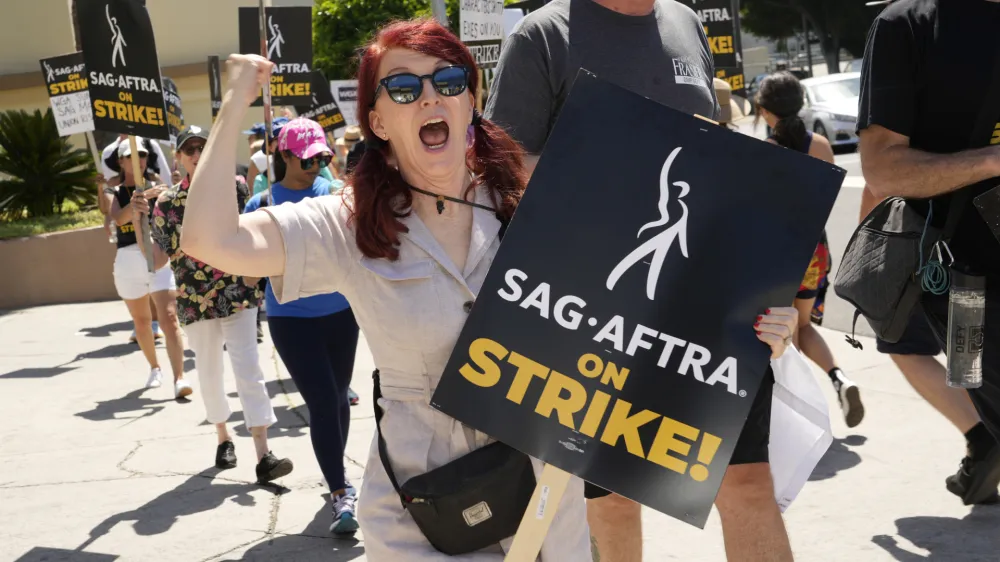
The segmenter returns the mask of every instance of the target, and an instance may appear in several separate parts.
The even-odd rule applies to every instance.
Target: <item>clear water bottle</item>
[[[113,244],[117,244],[118,237],[117,236],[117,226],[115,221],[111,220],[109,224],[110,230],[109,243]]]
[[[947,386],[959,388],[979,388],[982,384],[982,365],[986,303],[986,278],[982,276],[975,276],[952,268],[951,273],[947,335]]]

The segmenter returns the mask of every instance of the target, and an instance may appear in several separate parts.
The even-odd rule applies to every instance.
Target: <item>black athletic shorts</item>
[[[992,289],[988,287],[1000,287],[1000,278],[990,277],[987,280],[987,303],[984,330],[983,358],[982,363],[983,380],[981,388],[969,390],[969,394],[983,422],[994,438],[1000,441],[1000,289]],[[945,341],[948,315],[948,295],[935,296],[924,294],[923,304],[930,327],[941,341]]]
[[[769,461],[769,450],[770,424],[774,379],[773,370],[769,367],[766,372],[760,388],[753,402],[745,425],[736,445],[734,452],[730,461],[730,465],[765,463]],[[590,483],[585,482],[585,498],[590,499],[600,498],[609,495],[610,491]]]
[[[942,353],[942,345],[929,324],[922,307],[918,306],[914,311],[902,336],[897,343],[890,343],[877,338],[877,350],[882,354],[931,356],[936,356]]]

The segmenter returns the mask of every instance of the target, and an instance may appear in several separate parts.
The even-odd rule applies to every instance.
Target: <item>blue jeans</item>
[[[310,434],[315,456],[332,492],[346,488],[344,457],[350,422],[350,407],[348,401],[348,389],[352,379],[359,329],[351,308],[330,315],[314,318],[286,317],[268,317],[269,330],[276,349],[307,406],[310,414]]]

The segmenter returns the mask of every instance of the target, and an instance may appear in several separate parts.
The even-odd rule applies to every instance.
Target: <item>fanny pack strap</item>
[[[380,373],[377,368],[372,374],[373,380],[373,405],[376,423],[376,428],[378,439],[378,448],[380,460],[391,483],[400,498],[401,503],[405,509],[409,499],[403,494],[390,464],[385,441],[381,431],[380,424],[383,415],[383,411],[378,402],[382,397],[380,386]]]

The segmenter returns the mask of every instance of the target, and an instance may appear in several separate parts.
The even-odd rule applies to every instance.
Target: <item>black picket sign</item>
[[[679,112],[581,71],[567,100],[431,401],[435,408],[518,449],[605,488],[691,524],[703,527],[759,387],[770,374],[768,346],[757,339],[753,324],[767,308],[791,305],[846,172],[822,161],[722,128]],[[607,138],[630,140],[608,144]]]
[[[182,108],[182,102],[175,82],[170,77],[163,77],[163,91],[167,114],[168,125],[171,143],[176,144],[177,137],[184,126],[184,120]]]
[[[76,133],[94,131],[93,119],[88,89],[87,75],[82,52],[68,54],[39,60],[48,93],[53,114],[60,136],[68,136]]]
[[[77,7],[80,35],[84,58],[89,77],[89,87],[95,126],[97,130],[135,135],[164,140],[170,139],[163,89],[152,26],[143,0],[78,0]]]
[[[311,74],[313,53],[312,46],[312,9],[308,7],[266,8],[265,30],[267,35],[267,58],[276,65],[271,80],[272,104],[277,105],[311,105]],[[239,38],[240,52],[244,54],[261,54],[259,12],[257,7],[240,7],[239,12]],[[258,106],[263,103],[260,97],[253,105]]]
[[[345,119],[333,97],[330,83],[320,71],[313,71],[311,84],[312,96],[311,105],[295,107],[299,116],[317,121],[327,133],[331,133],[340,128],[346,127]]]
[[[678,0],[683,4],[693,9],[702,21],[712,54],[717,78],[727,81],[736,95],[746,97],[743,72],[742,49],[739,12],[739,4],[737,0]]]
[[[220,65],[219,56],[208,56],[208,75],[210,83],[210,95],[212,114],[213,125],[221,107],[222,100],[221,79]]]

